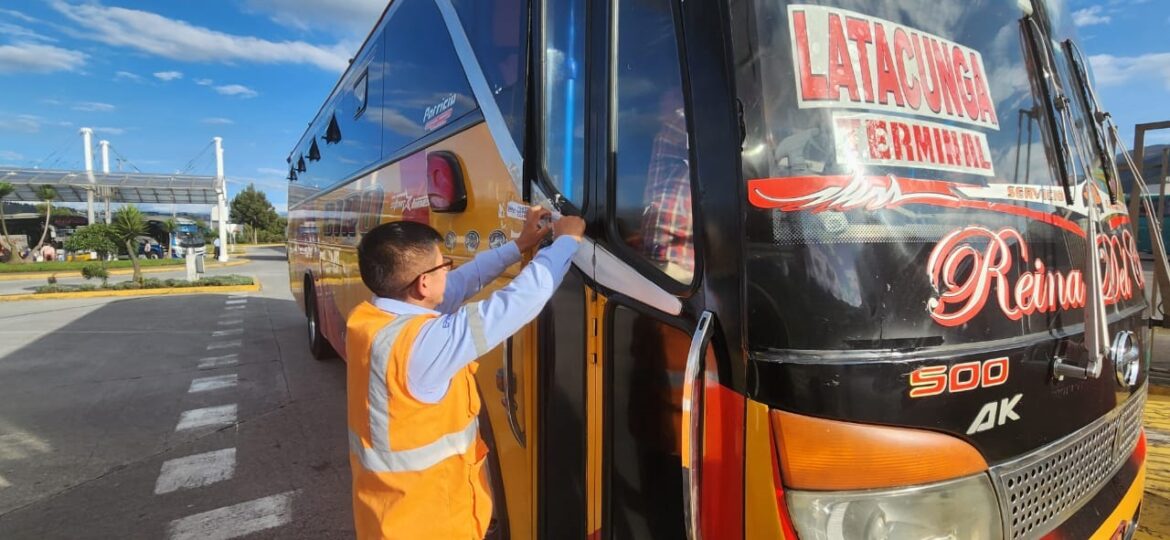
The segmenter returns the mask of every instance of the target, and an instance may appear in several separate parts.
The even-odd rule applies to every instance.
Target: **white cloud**
[[[24,160],[24,156],[18,153],[11,151],[0,151],[0,161],[15,162]]]
[[[109,127],[94,127],[92,131],[96,134],[119,135],[125,134],[127,130],[123,128]]]
[[[318,0],[247,0],[246,5],[254,10],[265,13],[275,22],[301,29],[313,28],[332,32],[342,27],[353,38],[365,38],[386,7],[387,2],[383,0],[332,0],[325,2]]]
[[[217,86],[216,85],[215,90],[222,95],[235,96],[243,98],[252,98],[260,95],[256,91],[242,85],[234,84],[229,85]]]
[[[163,81],[169,82],[170,81],[181,79],[183,78],[183,73],[176,71],[163,71],[153,73],[154,77]]]
[[[128,80],[136,82],[140,82],[143,78],[138,75],[130,72],[124,71],[117,71],[115,74],[115,80]]]
[[[85,112],[113,112],[116,108],[114,105],[105,103],[95,102],[79,102],[72,107],[73,110]]]
[[[36,133],[40,131],[41,124],[38,118],[30,115],[19,115],[11,117],[0,117],[0,131],[11,131],[25,133]]]
[[[257,173],[267,176],[274,176],[278,177],[282,179],[288,174],[288,171],[283,169],[277,169],[265,167],[257,168]]]
[[[1151,53],[1133,57],[1119,57],[1106,54],[1090,56],[1089,60],[1098,85],[1103,86],[1119,85],[1137,80],[1158,80],[1170,91],[1170,53]]]
[[[38,20],[23,13],[15,10],[0,9],[0,13],[10,17],[31,23],[39,22]]]
[[[1101,24],[1106,24],[1111,22],[1111,16],[1104,14],[1102,6],[1097,5],[1075,11],[1072,15],[1074,24],[1079,27]]]
[[[15,73],[48,73],[62,71],[74,71],[82,67],[87,59],[87,55],[81,52],[48,45],[25,43],[8,45],[0,45],[0,74]]]
[[[11,40],[16,41],[34,41],[55,42],[58,40],[42,35],[35,31],[18,25],[2,22],[0,22],[0,35],[4,35]]]
[[[271,41],[255,37],[233,35],[201,27],[146,11],[106,6],[94,3],[75,5],[59,0],[51,0],[51,7],[87,30],[82,36],[111,45],[128,47],[170,59],[194,62],[213,62],[228,63],[239,62],[308,64],[339,73],[346,68],[352,47],[339,45],[325,47],[301,41]]]
[[[202,86],[209,86],[215,83],[212,79],[200,78],[202,79],[196,79],[194,80],[195,84]]]
[[[233,120],[227,118],[215,117],[211,117],[209,118],[204,118],[200,123],[211,125],[228,125],[235,124]]]

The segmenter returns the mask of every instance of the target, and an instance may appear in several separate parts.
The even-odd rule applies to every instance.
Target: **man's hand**
[[[579,241],[583,239],[585,228],[585,222],[580,217],[574,216],[563,216],[553,224],[554,237],[568,236],[574,238]]]
[[[548,233],[551,228],[545,220],[552,214],[549,210],[538,206],[532,206],[529,209],[521,234],[515,241],[517,246],[521,252],[527,252],[539,244]]]

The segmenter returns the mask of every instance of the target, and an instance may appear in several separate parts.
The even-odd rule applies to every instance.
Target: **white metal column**
[[[99,143],[101,153],[102,173],[108,176],[110,172],[109,165],[109,142],[106,140],[101,140]],[[112,223],[110,197],[109,188],[103,188],[102,192],[105,206],[105,223],[108,224]]]
[[[215,145],[216,175],[215,187],[217,195],[217,202],[219,217],[218,236],[219,234],[219,255],[218,260],[225,263],[228,259],[227,228],[228,218],[226,196],[226,182],[224,172],[222,137],[215,137],[213,140]]]
[[[92,137],[93,130],[86,127],[80,130],[83,140],[84,165],[88,181],[92,185],[87,192],[87,212],[88,224],[92,224],[95,222],[94,201],[94,190],[95,178],[93,172]]]

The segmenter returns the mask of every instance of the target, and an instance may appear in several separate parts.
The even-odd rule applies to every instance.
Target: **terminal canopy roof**
[[[44,184],[56,188],[59,202],[87,202],[87,191],[93,190],[96,201],[108,199],[112,202],[140,204],[216,204],[215,176],[174,175],[143,173],[110,173],[58,170],[0,168],[0,182],[12,183],[16,192],[6,200],[30,202],[41,202],[35,191]]]

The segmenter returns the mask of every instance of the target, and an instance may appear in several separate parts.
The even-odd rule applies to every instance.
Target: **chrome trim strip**
[[[701,426],[704,410],[703,389],[699,385],[704,384],[704,365],[705,352],[711,337],[713,314],[706,310],[701,316],[694,332],[689,350],[684,374],[681,421],[682,444],[681,448],[684,484],[686,488],[683,493],[684,514],[688,540],[701,540],[702,535],[700,525],[700,491],[703,436]]]
[[[493,140],[518,193],[523,193],[522,175],[523,167],[523,158],[516,143],[513,139],[472,47],[457,13],[449,0],[435,0],[436,5],[440,11],[446,24],[451,39],[473,92],[485,119]]]

